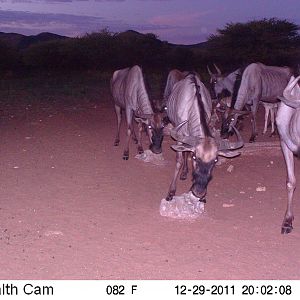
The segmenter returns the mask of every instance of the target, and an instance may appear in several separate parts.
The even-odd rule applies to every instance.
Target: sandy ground
[[[80,106],[41,105],[22,107],[4,107],[1,114],[0,179],[1,196],[0,201],[0,279],[236,279],[300,279],[300,218],[299,189],[295,193],[295,211],[294,231],[288,235],[280,235],[281,225],[286,205],[286,170],[280,150],[265,151],[228,160],[214,169],[213,178],[209,185],[205,214],[195,221],[183,221],[159,216],[160,200],[166,196],[174,168],[175,153],[169,148],[173,141],[168,136],[164,141],[163,148],[166,165],[156,166],[135,159],[136,147],[132,142],[130,149],[130,159],[123,162],[124,127],[119,148],[113,146],[116,125],[112,104],[107,99],[101,104],[92,103]],[[178,182],[178,194],[189,191],[191,180],[190,176],[187,181]],[[258,140],[273,141],[278,138],[263,137],[260,133]],[[300,178],[299,161],[296,161],[297,178]],[[259,127],[261,133],[263,112],[261,110]],[[243,133],[246,140],[249,136],[246,129]],[[249,126],[246,119],[244,128]]]

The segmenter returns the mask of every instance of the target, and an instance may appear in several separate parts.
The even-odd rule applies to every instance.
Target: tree
[[[19,62],[20,58],[18,54],[16,49],[15,49],[11,46],[0,40],[0,72],[8,70],[12,70],[12,69],[16,68]]]
[[[210,36],[208,41],[212,60],[221,61],[227,61],[230,65],[235,66],[243,64],[248,64],[252,62],[260,62],[271,65],[286,65],[293,64],[295,60],[299,59],[299,26],[286,20],[281,20],[274,18],[269,19],[264,19],[256,21],[252,21],[245,23],[227,23],[224,29],[218,29],[216,34]]]

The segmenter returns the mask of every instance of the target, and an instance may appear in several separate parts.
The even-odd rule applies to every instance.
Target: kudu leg
[[[117,132],[114,143],[114,146],[118,146],[120,141],[120,136],[119,138],[120,133],[121,117],[121,108],[119,106],[115,105],[115,109],[117,120]]]
[[[267,131],[268,123],[268,118],[270,110],[270,108],[265,106],[264,105],[265,111],[265,115],[264,122],[265,120],[263,133],[264,135]]]
[[[187,179],[188,169],[188,152],[183,152],[183,165],[180,177],[180,180],[185,180]]]
[[[272,107],[270,110],[271,124],[271,132],[270,137],[274,135],[275,133],[275,108]]]
[[[137,141],[138,147],[138,153],[141,154],[144,152],[142,145],[142,137],[143,127],[143,123],[139,122],[138,125],[138,137]]]
[[[252,134],[249,140],[250,143],[255,142],[257,134],[256,117],[255,119],[256,112],[256,108],[253,112],[252,110],[251,116],[252,132]]]
[[[136,136],[133,124],[132,123],[131,129],[132,139],[136,145],[137,143],[138,145],[138,140]]]
[[[169,188],[168,194],[166,198],[167,201],[171,201],[176,192],[176,184],[179,173],[183,163],[183,157],[182,152],[176,152],[176,162],[174,176]]]
[[[127,135],[126,139],[125,146],[123,154],[123,158],[124,160],[128,160],[129,158],[129,143],[131,135],[131,131],[132,125],[133,114],[132,110],[126,110],[126,114],[127,128]]]
[[[292,223],[294,218],[292,204],[293,206],[293,196],[296,184],[296,179],[294,173],[294,159],[292,151],[288,148],[284,142],[281,142],[282,149],[286,164],[287,170],[287,192],[288,196],[286,213],[285,214],[282,225],[281,232],[283,234],[287,234],[291,232],[293,228]]]

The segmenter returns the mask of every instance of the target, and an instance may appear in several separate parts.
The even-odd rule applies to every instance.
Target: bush
[[[216,35],[211,35],[208,41],[210,46],[211,55],[210,60],[224,62],[236,66],[248,64],[252,62],[261,62],[270,65],[290,65],[294,59],[295,49],[299,48],[299,36],[298,31],[300,27],[293,23],[283,20],[273,19],[266,19],[244,23],[230,23],[226,25],[224,29],[218,29]]]
[[[35,70],[63,71],[68,70],[89,70],[110,71],[139,64],[145,70],[164,73],[173,68],[178,68],[182,70],[193,70],[198,71],[205,68],[207,64],[216,63],[225,69],[229,70],[255,62],[260,62],[270,65],[286,65],[293,66],[300,63],[300,47],[299,26],[284,20],[280,20],[272,18],[244,23],[228,23],[224,29],[218,29],[216,34],[211,36],[207,42],[197,46],[177,46],[161,41],[153,34],[143,34],[133,31],[128,31],[120,33],[113,33],[106,29],[97,32],[86,34],[82,37],[61,39],[36,43],[25,49],[15,51],[5,44],[0,43],[0,67],[5,70],[18,66],[22,66]]]

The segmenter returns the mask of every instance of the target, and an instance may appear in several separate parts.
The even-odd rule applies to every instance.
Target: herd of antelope
[[[175,172],[165,199],[169,201],[175,196],[177,178],[186,179],[188,171],[187,156],[191,154],[193,167],[191,192],[201,201],[205,202],[206,190],[211,177],[212,171],[218,160],[218,156],[234,157],[239,155],[238,149],[243,147],[244,142],[236,126],[239,116],[249,114],[251,118],[252,132],[249,142],[254,142],[257,134],[256,115],[259,103],[265,106],[265,125],[262,133],[266,133],[269,113],[271,117],[272,135],[275,130],[274,122],[276,114],[276,123],[287,169],[287,187],[288,195],[287,208],[281,228],[281,233],[289,233],[293,230],[292,223],[294,218],[292,209],[293,195],[296,184],[294,168],[294,155],[300,155],[300,88],[298,84],[299,77],[295,78],[289,68],[269,66],[259,63],[252,63],[244,69],[238,69],[226,76],[222,74],[219,68],[215,64],[216,74],[207,67],[212,87],[212,93],[207,89],[197,72],[181,72],[174,69],[169,72],[162,102],[155,107],[150,100],[146,90],[142,70],[137,66],[115,71],[111,80],[111,88],[117,119],[117,132],[114,145],[119,145],[119,134],[121,122],[121,111],[125,111],[127,126],[127,134],[123,156],[124,160],[129,160],[129,144],[131,137],[138,144],[138,153],[143,153],[141,137],[145,127],[150,144],[150,150],[156,154],[162,153],[162,143],[164,135],[164,128],[169,122],[172,126],[171,136],[177,143],[171,147],[176,151]],[[212,115],[216,113],[216,109],[222,113],[222,124],[220,130],[220,134],[216,134]],[[227,136],[233,132],[236,136],[236,142],[230,142]],[[136,137],[133,124],[133,118],[138,122],[138,133]],[[220,98],[224,90],[228,93],[227,98]]]

